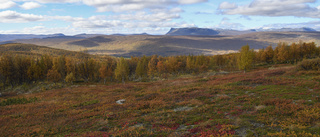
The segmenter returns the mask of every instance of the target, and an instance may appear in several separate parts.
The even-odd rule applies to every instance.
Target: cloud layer
[[[254,1],[247,5],[238,5],[234,3],[224,2],[220,4],[219,9],[220,9],[222,14],[226,14],[233,15],[238,14],[243,15],[247,15],[268,16],[286,16],[305,17],[316,18],[320,18],[320,9],[316,7],[311,7],[307,4],[316,2],[316,0],[254,0]]]
[[[19,13],[15,11],[7,10],[8,11],[4,11],[0,12],[0,22],[5,23],[20,23],[27,22],[40,21],[44,20],[44,17],[42,16],[31,14],[27,14]]]
[[[157,34],[165,32],[172,27],[196,27],[202,23],[199,27],[209,26],[211,27],[229,29],[251,29],[249,24],[255,21],[259,22],[255,16],[266,16],[270,17],[289,16],[285,18],[302,17],[304,18],[297,18],[303,23],[293,23],[281,21],[283,24],[277,24],[277,21],[267,24],[259,24],[259,27],[282,27],[290,26],[295,27],[299,26],[308,27],[312,27],[320,30],[320,22],[316,19],[320,19],[320,5],[316,5],[317,0],[248,0],[240,2],[248,4],[231,3],[227,1],[219,3],[215,1],[203,0],[0,0],[0,23],[11,23],[9,24],[22,23],[30,28],[19,30],[24,33],[31,32],[45,33],[61,31],[63,33],[105,33],[138,33],[147,32]],[[10,33],[19,31],[7,31],[0,30],[0,33]],[[89,13],[82,14],[83,12],[78,7],[84,8],[83,10],[88,10]],[[74,12],[73,9],[80,10]],[[197,3],[206,3],[201,5]],[[236,16],[228,16],[230,15],[238,15]]]
[[[20,6],[22,8],[27,10],[41,7],[42,6],[38,3],[34,2],[26,2]]]

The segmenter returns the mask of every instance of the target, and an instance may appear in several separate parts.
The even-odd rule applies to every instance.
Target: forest
[[[304,59],[318,58],[320,54],[320,47],[317,47],[314,42],[307,43],[305,42],[301,42],[289,44],[280,42],[273,50],[271,45],[264,49],[260,49],[255,51],[248,46],[250,45],[243,46],[239,52],[230,54],[209,56],[201,55],[188,55],[161,57],[156,55],[149,56],[125,58],[103,57],[95,57],[85,54],[80,54],[77,56],[69,56],[67,55],[53,56],[47,54],[39,56],[22,55],[18,55],[2,53],[0,60],[0,80],[2,89],[19,85],[31,83],[35,83],[41,81],[62,82],[72,83],[75,82],[103,82],[116,81],[125,83],[125,81],[149,81],[158,78],[165,78],[187,74],[197,74],[210,71],[230,71],[249,70],[254,67],[267,64],[295,64]]]

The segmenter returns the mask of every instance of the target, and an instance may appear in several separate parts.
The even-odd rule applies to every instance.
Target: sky
[[[251,29],[286,28],[294,28],[309,27],[320,31],[320,0],[0,0],[0,34],[49,34],[62,33],[68,35],[73,35],[85,33],[88,34],[134,34],[145,33],[158,35],[164,34],[172,28],[197,27],[202,28],[246,30]]]

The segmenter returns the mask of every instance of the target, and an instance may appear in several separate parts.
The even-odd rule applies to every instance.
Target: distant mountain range
[[[238,30],[220,29],[199,28],[171,28],[169,32],[165,35],[174,36],[198,36],[204,36],[223,35],[237,35],[246,34],[254,32],[315,32],[316,30],[311,28],[307,28],[305,27],[303,28],[290,28],[272,29],[262,29],[264,28],[256,29],[244,30],[240,31]]]
[[[115,34],[111,35],[91,34],[80,34],[72,36],[67,36],[62,34],[42,35],[11,35],[13,34],[5,35],[0,35],[0,44],[11,43],[20,43],[31,44],[72,51],[78,51],[86,49],[90,54],[98,54],[128,57],[132,56],[153,55],[155,54],[163,56],[182,55],[192,54],[197,55],[201,54],[210,55],[222,54],[236,52],[243,46],[248,44],[251,48],[258,49],[264,48],[270,45],[276,46],[278,42],[285,42],[289,43],[302,41],[309,42],[314,42],[318,45],[320,45],[320,32],[310,28],[306,28],[292,29],[288,28],[276,29],[259,29],[242,31],[221,29],[195,28],[173,28],[165,35],[150,35],[145,33],[139,34]]]
[[[309,28],[303,27],[305,28],[291,28],[271,29],[273,28],[268,29],[264,29],[260,28],[261,29],[242,30],[238,30],[220,29],[200,28],[172,28],[164,35],[171,36],[205,36],[226,35],[239,35],[251,33],[256,32],[314,32],[317,30],[310,28]],[[26,34],[0,34],[0,42],[15,40],[20,39],[35,39],[52,38],[79,39],[94,37],[104,35],[102,34],[80,34],[72,36],[67,36],[61,33],[57,33],[57,34],[44,35]],[[113,34],[111,35],[118,36],[141,35],[150,35],[146,33],[142,33],[140,34]]]

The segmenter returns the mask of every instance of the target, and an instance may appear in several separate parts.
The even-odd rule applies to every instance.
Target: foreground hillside
[[[282,68],[262,69],[246,73],[233,73],[229,74],[213,73],[208,73],[195,76],[187,75],[174,79],[151,82],[131,82],[123,84],[110,83],[106,85],[71,85],[67,88],[43,91],[39,93],[15,95],[14,93],[3,93],[1,97],[0,126],[1,136],[103,136],[224,136],[229,135],[246,136],[320,136],[320,96],[319,71],[296,71],[294,65]]]
[[[202,36],[168,36],[138,35],[118,36],[114,35],[90,37],[91,38],[71,37],[55,37],[39,39],[19,40],[10,41],[17,43],[24,43],[40,45],[55,48],[76,51],[87,49],[92,54],[99,54],[116,56],[120,57],[121,56],[126,57],[148,55],[146,56],[157,55],[163,56],[186,55],[191,54],[198,55],[202,54],[207,55],[211,55],[224,54],[238,51],[242,46],[247,44],[256,49],[260,49],[265,48],[271,44],[274,48],[280,41],[289,43],[296,42],[301,40],[307,42],[314,42],[319,45],[320,41],[320,32],[251,32],[253,33],[238,35],[224,35]]]

